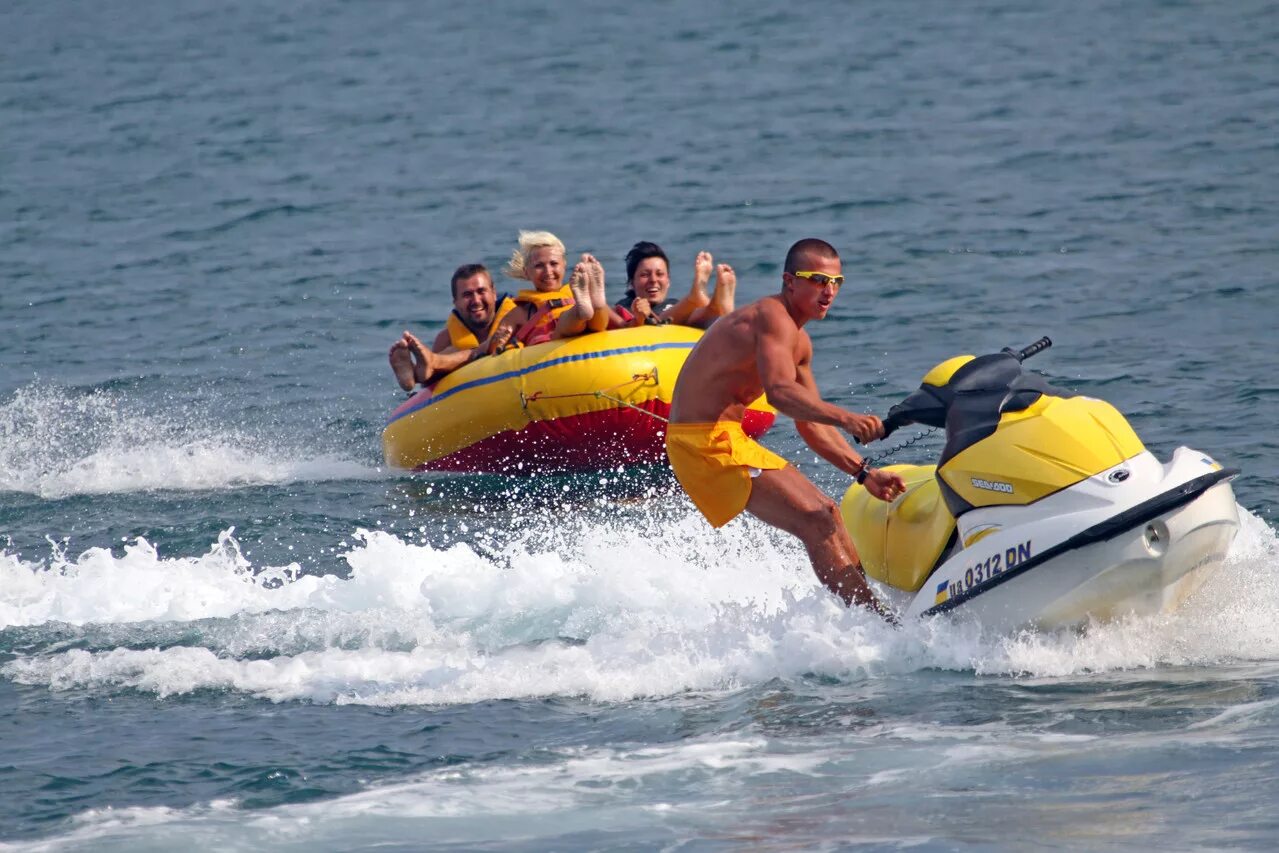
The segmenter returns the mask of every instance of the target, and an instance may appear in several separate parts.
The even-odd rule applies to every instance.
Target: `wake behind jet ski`
[[[909,617],[951,613],[969,615],[994,632],[1029,627],[1052,630],[1135,614],[1171,613],[1223,562],[1240,524],[1230,482],[1238,473],[1198,451],[1180,446],[1164,464],[1146,449],[1121,413],[1105,401],[1067,392],[1024,370],[1021,362],[1052,345],[1047,337],[1022,350],[951,358],[930,370],[919,389],[891,409],[884,421],[886,435],[910,423],[945,428],[946,442],[936,465],[889,465],[907,481],[907,491],[889,505],[871,498],[862,486],[853,484],[842,499],[841,513],[869,577],[886,587],[886,598]]]

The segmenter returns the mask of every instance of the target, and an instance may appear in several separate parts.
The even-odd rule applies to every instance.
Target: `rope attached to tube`
[[[593,391],[558,394],[550,394],[540,391],[527,395],[521,392],[521,406],[527,413],[530,403],[546,400],[582,397],[590,397],[608,400],[617,404],[640,412],[664,423],[670,423],[668,419],[626,400],[609,393],[637,382],[642,382],[654,386],[658,384],[658,372],[655,368],[649,372],[636,374],[630,380],[608,388]]]

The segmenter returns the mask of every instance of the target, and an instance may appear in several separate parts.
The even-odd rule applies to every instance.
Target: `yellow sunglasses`
[[[807,279],[822,287],[829,283],[839,288],[844,283],[845,277],[842,275],[836,275],[832,276],[824,273],[813,271],[797,271],[792,274],[796,277]]]

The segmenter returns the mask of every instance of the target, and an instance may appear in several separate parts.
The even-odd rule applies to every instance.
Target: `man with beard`
[[[484,352],[482,347],[502,318],[516,306],[513,300],[504,294],[499,298],[495,293],[490,273],[484,265],[476,263],[459,266],[451,278],[451,289],[454,307],[448,318],[446,326],[437,336],[429,350],[418,338],[407,331],[392,345],[388,354],[391,367],[401,388],[411,392],[416,385],[426,383],[467,363],[474,357]]]

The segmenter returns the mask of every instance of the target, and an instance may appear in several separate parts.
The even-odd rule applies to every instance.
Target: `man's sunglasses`
[[[832,276],[824,273],[813,271],[797,271],[791,274],[796,277],[807,279],[822,287],[829,283],[839,288],[844,283],[845,277],[842,275],[836,275]]]

